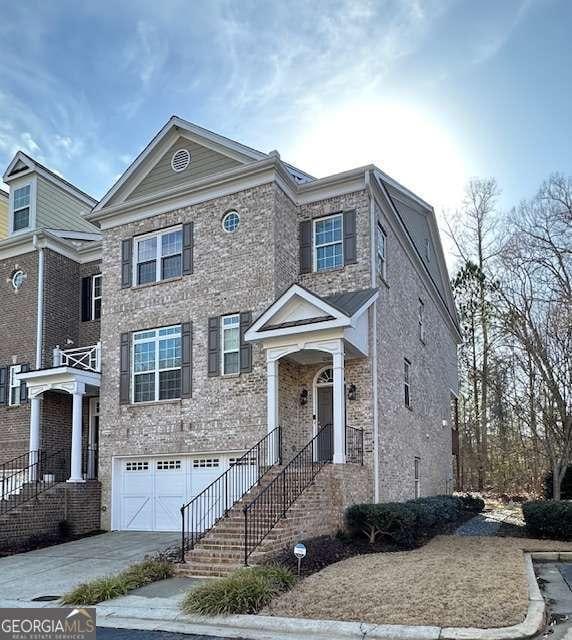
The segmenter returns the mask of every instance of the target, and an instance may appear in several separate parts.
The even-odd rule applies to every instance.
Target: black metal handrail
[[[33,499],[53,486],[65,481],[69,477],[70,459],[69,447],[50,453],[40,450],[31,451],[4,463],[0,468],[1,473],[0,480],[0,514],[4,514],[22,504]]]
[[[244,519],[244,564],[248,566],[248,558],[281,518],[285,518],[288,510],[301,494],[312,482],[324,465],[332,462],[333,446],[333,426],[329,424],[321,428],[318,432],[262,491],[249,503],[243,507]]]
[[[205,535],[219,519],[227,515],[232,508],[254,485],[258,484],[266,472],[277,463],[281,465],[281,428],[277,427],[258,442],[239,458],[234,461],[228,469],[200,493],[187,503],[181,507],[182,530],[181,563],[185,561],[185,553],[193,548],[197,541]]]
[[[346,426],[346,462],[363,465],[364,453],[364,434],[363,430],[348,426]]]

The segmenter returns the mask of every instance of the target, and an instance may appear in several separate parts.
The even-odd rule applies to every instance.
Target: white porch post
[[[29,465],[35,465],[38,461],[38,451],[40,447],[40,396],[38,395],[31,398],[30,403],[30,429],[29,452]],[[29,480],[33,481],[37,480],[37,466],[31,466]]]
[[[72,418],[72,434],[71,457],[71,474],[68,482],[84,482],[82,475],[82,401],[85,389],[85,385],[81,383],[75,383],[72,395],[73,399]]]
[[[270,354],[267,352],[267,433],[270,433],[279,426],[279,404],[278,400],[279,394],[278,378],[279,364],[279,360],[271,358]],[[269,443],[270,451],[269,451],[271,460],[276,461],[278,457],[277,444],[273,437]]]
[[[333,353],[333,427],[334,431],[333,436],[333,445],[334,449],[333,458],[333,463],[344,464],[346,460],[345,449],[345,395],[344,354],[342,341],[340,341],[338,350]]]

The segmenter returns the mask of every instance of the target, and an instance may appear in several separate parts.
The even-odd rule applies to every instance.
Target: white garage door
[[[228,468],[229,457],[216,454],[208,456],[148,457],[117,460],[115,470],[117,474],[115,503],[117,507],[116,520],[118,529],[144,531],[178,531],[181,526],[180,508],[186,502],[201,492]]]

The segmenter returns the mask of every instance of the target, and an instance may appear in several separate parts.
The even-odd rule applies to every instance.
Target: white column
[[[29,464],[32,465],[38,462],[38,451],[40,447],[40,396],[31,397],[30,404],[30,429],[29,452]],[[34,466],[30,468],[29,480],[33,481],[37,480],[37,468]]]
[[[333,463],[344,464],[346,460],[345,451],[345,391],[344,358],[343,345],[340,340],[340,350],[333,353],[333,426],[334,430],[333,439],[334,452],[333,457]]]
[[[84,391],[84,384],[77,384],[72,395],[73,396],[72,419],[72,434],[71,457],[71,474],[68,482],[84,482],[82,475],[82,402]]]
[[[279,426],[279,404],[278,400],[279,394],[278,378],[279,364],[279,359],[267,360],[267,433],[270,433]],[[269,456],[271,460],[277,460],[278,455],[278,451],[275,450],[278,442],[273,439],[269,444]]]

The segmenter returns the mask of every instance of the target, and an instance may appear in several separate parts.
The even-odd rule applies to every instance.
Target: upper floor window
[[[222,223],[223,229],[228,233],[234,233],[238,228],[240,223],[240,219],[239,214],[233,210],[226,213],[223,218]]]
[[[102,274],[97,274],[92,277],[92,319],[99,319],[101,316],[102,290]]]
[[[234,314],[221,317],[222,348],[221,352],[222,362],[222,371],[223,375],[240,373],[240,314]]]
[[[411,365],[410,361],[405,358],[404,361],[404,402],[406,407],[411,408],[411,403],[410,380],[410,369]]]
[[[102,275],[98,273],[89,276],[83,277],[81,281],[81,322],[96,320],[100,319],[102,306]]]
[[[30,226],[30,210],[31,186],[29,184],[14,190],[13,203],[13,227],[12,231],[14,232],[26,229]]]
[[[182,272],[182,252],[183,246],[182,228],[164,230],[135,239],[135,282],[139,285],[181,276]]]
[[[425,344],[425,327],[424,323],[425,307],[423,300],[419,299],[418,302],[418,335],[421,342]]]
[[[377,227],[376,236],[377,264],[378,274],[382,279],[386,280],[386,252],[387,236],[385,231],[382,226],[378,223]]]
[[[21,384],[17,377],[18,374],[21,373],[22,367],[21,365],[12,365],[9,370],[9,387],[8,404],[11,406],[16,406],[20,404],[21,394],[21,389],[20,391]]]
[[[314,221],[314,248],[315,270],[322,271],[342,267],[344,263],[343,248],[343,218],[342,213],[325,218],[321,218]]]
[[[132,372],[133,402],[145,402],[177,398],[181,398],[181,368],[182,358],[181,325],[157,329],[141,331],[133,334],[133,363]]]

